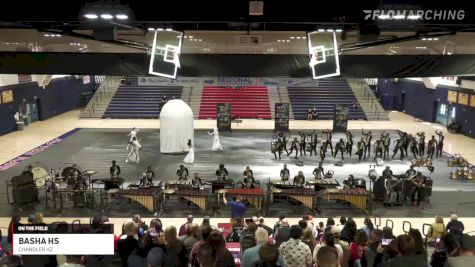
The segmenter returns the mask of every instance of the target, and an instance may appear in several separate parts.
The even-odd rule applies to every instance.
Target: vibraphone
[[[314,191],[314,189],[304,188],[294,188],[290,189],[272,189],[271,192],[273,197],[279,196],[280,197],[289,197],[298,201],[302,203],[307,207],[310,209],[314,209],[314,199],[317,195],[317,192]]]
[[[157,203],[159,188],[155,187],[148,187],[150,188],[128,189],[123,189],[119,191],[119,195],[120,195],[125,198],[127,198],[136,202],[140,204],[149,210],[149,211],[154,212],[158,210]]]
[[[191,189],[192,187],[192,181],[190,180],[171,180],[166,182],[166,187],[172,189],[179,189],[177,190],[184,189]]]
[[[313,186],[314,186],[315,191],[323,190],[328,189],[335,189],[340,186],[340,183],[335,179],[323,179],[321,180],[311,180],[307,181],[307,184]]]
[[[262,188],[251,188],[247,189],[232,189],[228,190],[227,195],[236,196],[240,195],[251,204],[257,208],[259,210],[263,209],[262,208],[262,204],[264,199],[264,193]]]
[[[172,193],[166,195],[170,196],[174,196],[181,197],[196,204],[198,207],[204,211],[206,211],[207,203],[208,198],[209,194],[207,190],[177,190]]]
[[[368,202],[368,193],[365,189],[359,188],[353,188],[351,189],[331,189],[326,191],[323,195],[323,199],[328,201],[333,200],[339,200],[347,202],[362,210],[369,215]]]
[[[295,186],[292,181],[286,181],[284,182],[280,180],[271,180],[270,182],[270,186],[273,186],[274,188],[283,189],[290,189],[295,188]]]

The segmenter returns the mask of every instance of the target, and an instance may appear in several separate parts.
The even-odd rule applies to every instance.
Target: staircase
[[[90,100],[86,107],[82,110],[80,114],[80,118],[102,118],[118,88],[120,84],[121,77],[117,76],[107,76],[100,85],[96,91],[94,95]]]
[[[376,97],[365,79],[348,79],[348,83],[352,90],[361,107],[365,113],[368,120],[389,120],[388,113],[381,105]]]
[[[293,113],[292,108],[288,94],[287,88],[285,87],[273,87],[269,86],[268,88],[269,102],[270,109],[272,117],[273,118],[275,118],[275,104],[278,103],[289,103],[289,119],[293,119]]]
[[[201,100],[202,93],[203,89],[201,86],[191,86],[189,87],[184,87],[183,90],[182,95],[181,97],[183,101],[189,105],[192,110],[195,119],[198,119],[199,115]]]

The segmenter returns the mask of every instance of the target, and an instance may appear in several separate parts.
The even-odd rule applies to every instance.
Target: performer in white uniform
[[[139,130],[140,129],[136,129],[134,126],[133,128],[129,134],[126,136],[130,136],[130,138],[126,149],[129,150],[130,145],[132,144],[133,138],[137,138],[137,133]]]
[[[132,140],[131,145],[131,149],[126,160],[126,163],[128,163],[129,158],[133,155],[131,154],[135,154],[136,162],[136,163],[140,163],[140,160],[139,149],[142,147],[136,137],[133,137]]]
[[[189,149],[189,151],[187,155],[184,159],[184,163],[189,164],[193,164],[194,162],[194,148],[191,142],[191,139],[189,139],[187,144]]]
[[[212,151],[223,151],[223,149],[220,143],[219,137],[219,133],[218,128],[214,128],[214,131],[212,132],[208,132],[209,135],[214,135],[213,143],[212,147]]]

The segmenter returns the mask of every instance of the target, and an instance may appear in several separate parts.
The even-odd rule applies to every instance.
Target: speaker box
[[[12,183],[14,187],[17,187],[25,185],[34,184],[34,182],[32,174],[27,172],[25,172],[21,174],[21,175],[13,177],[11,180]]]
[[[35,202],[37,201],[37,194],[36,185],[33,183],[29,184],[16,187],[13,188],[13,199],[16,204],[21,206],[22,205]]]

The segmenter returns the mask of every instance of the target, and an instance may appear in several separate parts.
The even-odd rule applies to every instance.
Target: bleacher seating
[[[159,114],[160,104],[162,96],[167,96],[170,100],[173,96],[176,99],[181,98],[183,88],[178,86],[163,87],[153,86],[139,86],[137,78],[129,78],[126,80],[126,84],[120,86],[108,106],[103,118],[158,118]]]
[[[267,87],[263,86],[243,87],[238,89],[215,86],[204,86],[202,94],[201,103],[199,115],[199,119],[216,119],[216,105],[219,103],[231,103],[232,107],[232,118],[246,118],[271,119],[271,113],[269,105],[269,99]]]
[[[349,120],[367,119],[361,108],[355,109],[353,107],[355,96],[346,80],[342,79],[331,78],[319,80],[315,87],[287,87],[295,119],[298,120],[307,120],[307,110],[316,107],[318,114],[318,119],[327,120],[333,120],[334,108],[336,104],[348,105],[349,109]]]

